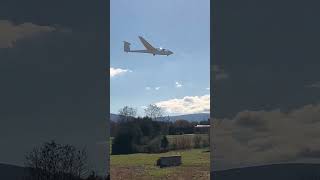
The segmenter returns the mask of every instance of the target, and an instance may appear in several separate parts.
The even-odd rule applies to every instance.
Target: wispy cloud
[[[306,87],[311,88],[320,88],[320,81],[319,81],[317,82],[316,82],[306,86]]]
[[[166,111],[169,113],[179,114],[183,114],[202,113],[208,113],[210,110],[210,95],[208,94],[209,95],[197,96],[186,96],[180,99],[173,99],[162,101],[155,103],[157,106],[161,107]]]
[[[15,43],[19,40],[26,38],[32,37],[38,34],[43,33],[47,33],[55,31],[58,31],[65,32],[64,30],[56,27],[46,26],[42,26],[38,25],[28,22],[20,24],[15,24],[9,21],[5,20],[0,20],[0,48],[10,48],[14,47]]]
[[[155,90],[157,91],[160,90],[161,87],[157,86],[159,87],[155,87],[153,88],[148,86],[144,88],[149,91],[154,89]]]
[[[111,67],[110,70],[110,76],[111,78],[117,76],[124,74],[128,72],[133,72],[131,70],[127,69],[115,68]]]
[[[179,82],[175,82],[176,89],[177,88],[181,88],[183,85]]]

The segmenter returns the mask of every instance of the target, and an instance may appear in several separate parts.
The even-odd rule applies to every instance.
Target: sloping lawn
[[[170,179],[179,180],[186,179],[205,180],[209,180],[210,158],[210,152],[208,152],[208,149],[190,149],[192,150],[177,151],[173,151],[165,153],[153,154],[140,153],[136,154],[122,155],[111,155],[111,178],[119,180],[135,179],[140,180],[148,179],[148,180],[152,179],[156,180],[161,179]],[[182,165],[177,167],[160,168],[155,165],[158,158],[162,156],[176,155],[178,154],[182,156]]]

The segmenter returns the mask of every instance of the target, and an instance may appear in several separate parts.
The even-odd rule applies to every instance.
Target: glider
[[[125,41],[124,42],[124,52],[128,52],[145,53],[149,53],[154,55],[152,56],[159,55],[165,55],[169,56],[169,55],[173,54],[173,52],[167,49],[159,48],[155,48],[142,37],[140,35],[139,38],[142,43],[146,49],[144,50],[131,50],[130,47],[130,43]]]

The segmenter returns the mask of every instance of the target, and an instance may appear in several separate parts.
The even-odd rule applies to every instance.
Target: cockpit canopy
[[[159,51],[167,54],[173,54],[172,51],[171,51],[167,49],[161,48],[157,48]]]

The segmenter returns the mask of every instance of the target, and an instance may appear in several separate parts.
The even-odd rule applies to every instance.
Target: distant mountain
[[[111,113],[110,114],[110,120],[113,121],[118,121],[119,119],[119,115]]]
[[[259,166],[240,168],[211,172],[210,179],[215,180],[272,180],[313,180],[320,179],[320,164],[299,164],[293,163],[291,164],[275,164],[271,165]]]
[[[210,113],[199,113],[195,114],[190,114],[174,116],[169,116],[171,122],[172,121],[181,120],[181,119],[189,121],[204,121],[208,120],[210,115],[208,114]],[[112,114],[111,112],[110,117],[112,121],[117,121],[119,119],[119,115],[115,114]]]
[[[190,114],[175,116],[170,116],[170,120],[173,121],[179,120],[181,119],[189,121],[205,121],[209,119],[210,118],[210,114],[208,113],[199,113],[195,114]]]

